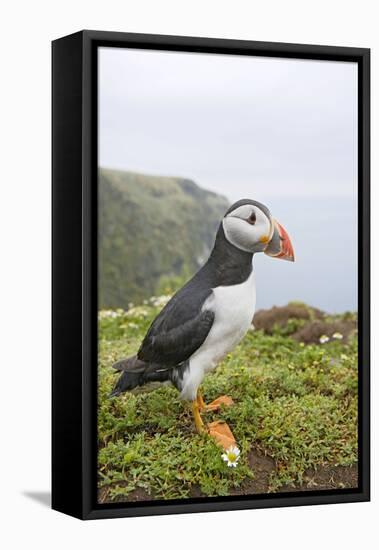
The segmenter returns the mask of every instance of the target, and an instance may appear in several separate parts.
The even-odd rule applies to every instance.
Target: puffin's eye
[[[256,215],[255,211],[251,211],[253,212],[251,214],[247,220],[248,223],[252,225],[254,225],[256,222]]]

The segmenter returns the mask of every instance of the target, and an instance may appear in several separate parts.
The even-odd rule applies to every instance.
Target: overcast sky
[[[355,63],[322,62],[255,57],[227,56],[102,48],[100,55],[100,165],[116,168],[191,178],[204,187],[224,193],[231,199],[237,199],[248,192],[249,196],[312,195],[328,194],[351,196],[356,187],[357,139],[357,69]]]
[[[356,309],[356,227],[357,161],[357,65],[352,63],[180,53],[111,48],[101,48],[99,58],[99,162],[101,166],[153,174],[190,178],[203,187],[224,194],[231,202],[243,197],[253,198],[267,204],[293,237],[298,266],[274,266],[275,262],[258,261],[261,276],[266,284],[266,292],[257,301],[262,307],[292,299],[302,299],[331,311]],[[292,279],[284,291],[278,291],[275,282],[278,276]],[[317,269],[318,280],[316,287],[310,283]],[[341,243],[341,224],[345,238]]]

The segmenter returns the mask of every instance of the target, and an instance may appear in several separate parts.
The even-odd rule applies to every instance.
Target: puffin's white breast
[[[255,291],[255,279],[253,271],[246,281],[238,285],[217,287],[213,289],[212,293],[203,305],[203,310],[212,310],[215,314],[214,322],[206,339],[197,351],[191,356],[188,373],[184,381],[182,396],[187,399],[194,399],[197,388],[206,373],[215,368],[218,362],[239,343],[251,325],[254,316],[256,296]]]

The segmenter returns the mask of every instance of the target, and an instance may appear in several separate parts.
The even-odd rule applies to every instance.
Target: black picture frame
[[[53,225],[52,360],[52,508],[81,519],[88,519],[289,506],[366,501],[370,499],[370,212],[370,49],[361,48],[292,44],[191,37],[150,35],[86,30],[55,40],[52,44],[52,139]],[[196,52],[323,60],[353,61],[358,63],[358,133],[358,236],[359,418],[359,488],[347,489],[260,495],[126,503],[118,504],[97,504],[96,492],[97,316],[97,52],[100,46],[106,46]]]

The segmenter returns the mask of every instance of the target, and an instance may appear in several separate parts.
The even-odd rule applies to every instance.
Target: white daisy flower
[[[166,305],[171,298],[171,295],[164,295],[156,297],[156,296],[151,297],[150,300],[151,304],[155,307],[162,307]]]
[[[323,335],[319,338],[319,342],[322,344],[325,344],[326,343],[330,340],[328,336],[324,335]]]
[[[336,332],[331,336],[335,339],[336,339],[340,340],[343,339],[343,335],[341,333],[337,332]]]
[[[228,467],[236,467],[238,463],[240,452],[240,451],[237,446],[231,446],[226,450],[224,454],[222,454],[222,459],[226,462]]]
[[[133,306],[135,307],[129,309],[125,314],[126,317],[131,318],[141,319],[146,317],[149,313],[147,309],[142,306]]]
[[[115,318],[119,316],[119,313],[115,312],[117,311],[109,310],[102,310],[98,312],[98,317],[101,321],[101,319],[110,318]]]

